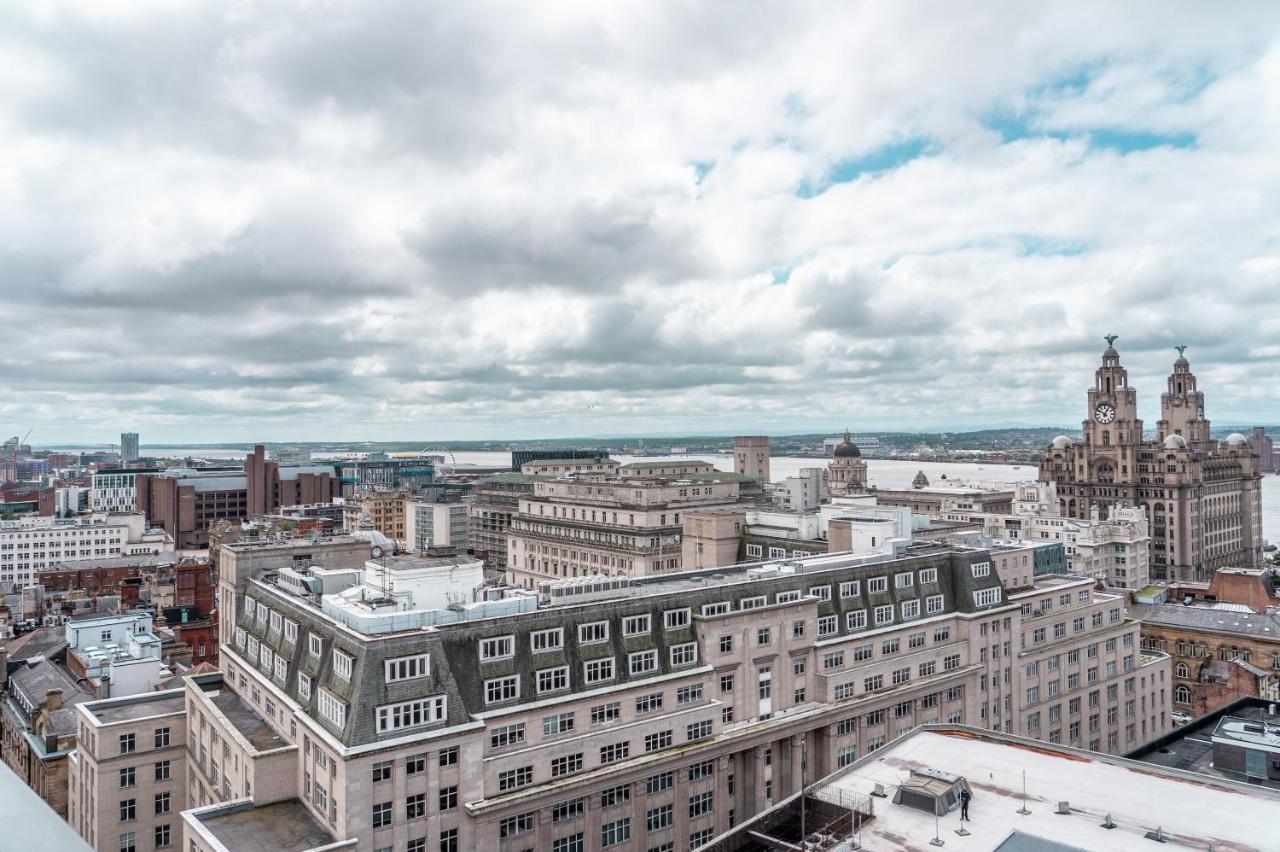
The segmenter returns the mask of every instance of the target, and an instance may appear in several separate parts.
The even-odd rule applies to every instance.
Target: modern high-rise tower
[[[120,438],[121,454],[121,461],[124,463],[136,462],[139,458],[139,438],[138,433],[127,432],[121,434]]]

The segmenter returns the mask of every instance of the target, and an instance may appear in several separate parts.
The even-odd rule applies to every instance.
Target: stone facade
[[[739,436],[734,438],[733,451],[736,473],[756,478],[764,482],[770,482],[770,461],[769,440],[767,436]]]
[[[564,583],[558,602],[513,589],[492,617],[468,617],[465,607],[421,616],[430,626],[363,634],[333,620],[327,600],[295,593],[263,573],[248,579],[233,610],[234,637],[223,649],[224,673],[187,679],[191,805],[184,838],[197,850],[231,848],[205,821],[235,810],[238,830],[267,829],[285,808],[332,841],[353,841],[358,849],[616,849],[693,848],[795,792],[806,779],[822,777],[929,722],[966,723],[1025,734],[1040,712],[1040,736],[1117,752],[1167,727],[1167,656],[1137,652],[1136,628],[1117,597],[1095,593],[1087,580],[1057,577],[1016,596],[1006,592],[986,550],[925,544],[879,559],[827,555],[795,561],[787,570],[742,566],[631,580],[605,588],[595,579]],[[1045,691],[1024,707],[1032,682]],[[224,589],[240,587],[239,575],[223,577]]]
[[[507,533],[513,516],[519,511],[519,498],[532,494],[535,476],[518,473],[505,473],[482,479],[476,483],[471,508],[469,536],[469,547],[474,554],[483,559],[487,568],[505,570],[507,563]]]
[[[181,689],[79,704],[77,747],[70,760],[68,823],[98,852],[118,852],[122,849],[153,850],[182,849],[181,812],[187,808],[187,716]]]
[[[531,588],[541,581],[597,575],[635,577],[680,571],[682,557],[681,512],[737,504],[739,483],[713,479],[617,478],[536,481],[532,495],[519,498],[518,512],[512,517],[507,538],[507,579],[511,584]]]
[[[861,456],[859,448],[852,442],[850,434],[846,432],[842,441],[834,448],[832,462],[828,465],[826,474],[830,495],[834,497],[847,496],[864,492],[867,486],[867,463]]]
[[[1128,384],[1128,373],[1110,339],[1089,392],[1082,445],[1060,436],[1047,448],[1040,465],[1040,480],[1056,482],[1062,515],[1089,519],[1096,509],[1104,519],[1117,507],[1142,507],[1152,527],[1151,576],[1158,580],[1204,580],[1220,566],[1256,566],[1261,560],[1261,501],[1259,461],[1244,437],[1236,434],[1219,443],[1210,437],[1210,421],[1205,417],[1204,396],[1181,350],[1161,400],[1162,415],[1154,442],[1143,438],[1143,423],[1137,416],[1137,391]]]

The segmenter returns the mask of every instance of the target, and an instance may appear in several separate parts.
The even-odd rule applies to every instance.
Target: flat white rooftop
[[[1000,848],[1014,832],[1069,847],[1096,852],[1146,850],[1214,849],[1247,850],[1280,849],[1280,793],[1193,773],[1165,770],[1148,764],[965,728],[922,729],[884,747],[818,788],[870,795],[877,782],[884,785],[889,798],[874,798],[874,819],[864,825],[861,837],[863,850],[929,849],[936,832],[934,815],[893,803],[894,790],[912,769],[933,769],[965,777],[973,791],[967,837],[954,833],[960,824],[958,810],[940,818],[943,849],[982,852]],[[1168,841],[1159,845],[1144,835],[1161,827]],[[1029,814],[1020,814],[1024,771]],[[1057,814],[1058,802],[1069,802],[1070,814]],[[1046,848],[1019,845],[1024,836],[1002,848]],[[1108,813],[1117,827],[1102,827]]]

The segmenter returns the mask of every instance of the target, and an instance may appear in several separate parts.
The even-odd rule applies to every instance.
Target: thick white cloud
[[[1216,420],[1277,422],[1280,367],[1280,14],[1273,5],[992,3],[945,15],[936,4],[674,3],[311,3],[26,3],[0,9],[0,323],[0,434],[35,425],[37,440],[104,440],[129,427],[151,440],[500,437],[667,431],[949,427],[1076,421],[1103,333],[1116,332],[1151,421],[1175,343],[1187,343]]]

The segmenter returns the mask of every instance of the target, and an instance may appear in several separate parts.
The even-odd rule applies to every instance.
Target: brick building
[[[173,468],[157,473],[136,475],[136,505],[152,522],[161,526],[174,538],[178,549],[201,549],[209,546],[209,528],[221,520],[238,521],[254,515],[268,514],[283,506],[329,502],[340,493],[340,484],[331,465],[284,466],[266,457],[263,445],[258,445],[246,458],[243,468]]]
[[[1183,602],[1134,605],[1131,613],[1140,620],[1143,648],[1170,654],[1173,668],[1173,709],[1197,718],[1243,697],[1257,696],[1280,701],[1280,615],[1275,608],[1277,602],[1264,578],[1266,569],[1218,569],[1210,583],[1191,583],[1174,586],[1170,591]]]

